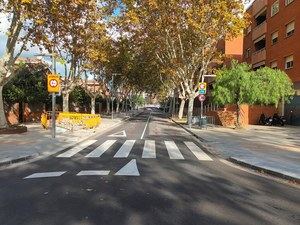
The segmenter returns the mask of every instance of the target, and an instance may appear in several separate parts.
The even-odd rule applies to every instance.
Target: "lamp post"
[[[113,73],[112,76],[112,78],[111,83],[112,81],[111,90],[111,117],[112,121],[114,118],[114,114],[113,110],[114,110],[113,106],[114,100],[114,76],[118,76],[122,74]]]
[[[51,132],[52,134],[52,138],[55,138],[56,136],[56,122],[55,115],[56,95],[53,91],[52,93],[52,112],[51,116],[52,120],[51,119],[52,124],[52,128]],[[40,57],[46,56],[50,56],[52,61],[51,70],[51,71],[54,75],[56,72],[56,61],[55,54],[54,52],[50,54],[42,54],[34,55]]]

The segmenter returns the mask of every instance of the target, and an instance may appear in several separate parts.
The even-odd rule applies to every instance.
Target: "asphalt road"
[[[211,225],[215,224],[250,225],[276,224],[281,225],[300,225],[300,188],[250,173],[223,163],[219,159],[207,154],[201,150],[201,145],[190,135],[162,115],[157,112],[145,112],[103,135],[67,149],[49,157],[30,163],[25,163],[16,167],[0,170],[0,225],[129,225]]]

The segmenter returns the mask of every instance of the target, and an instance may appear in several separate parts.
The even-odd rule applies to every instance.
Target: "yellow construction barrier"
[[[101,118],[100,115],[89,114],[73,113],[66,112],[62,112],[58,114],[57,120],[58,124],[61,124],[67,126],[68,128],[73,130],[74,126],[81,127],[89,129],[98,127],[99,126],[101,122]]]
[[[47,129],[48,127],[48,120],[47,116],[48,118],[47,113],[43,112],[41,116],[41,124],[44,129]]]

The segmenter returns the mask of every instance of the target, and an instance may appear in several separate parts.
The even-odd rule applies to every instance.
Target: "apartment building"
[[[286,72],[293,82],[296,90],[296,94],[292,102],[283,106],[281,110],[282,110],[290,123],[300,125],[300,0],[255,0],[247,10],[247,11],[251,18],[251,24],[244,32],[243,60],[252,65],[254,70],[264,66],[267,66],[273,68],[277,68]]]

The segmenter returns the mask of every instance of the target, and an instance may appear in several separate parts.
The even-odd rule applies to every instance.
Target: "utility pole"
[[[114,109],[113,108],[114,96],[113,98],[114,93],[113,95],[114,91],[114,74],[112,74],[112,80],[111,95],[111,118],[113,121],[114,118],[113,111]]]
[[[52,94],[52,117],[51,115],[52,119],[52,138],[55,138],[56,136],[56,119],[55,117],[56,111],[55,107],[56,103],[56,95],[54,91]],[[54,52],[52,52],[52,73],[55,74],[56,72],[55,61]]]

